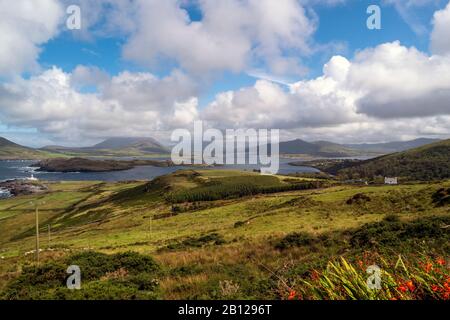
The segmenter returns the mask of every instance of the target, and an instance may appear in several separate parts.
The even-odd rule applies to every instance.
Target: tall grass
[[[380,270],[380,289],[372,288],[368,285],[368,279],[371,275],[367,272],[368,264],[366,258],[352,263],[343,258],[329,262],[325,270],[319,271],[315,270],[310,273],[309,279],[301,279],[296,286],[286,295],[290,299],[336,300],[421,300],[425,299],[444,300],[450,300],[450,270],[444,258],[440,257],[434,258],[423,256],[410,262],[399,256],[394,263],[382,257],[378,257],[378,263]]]

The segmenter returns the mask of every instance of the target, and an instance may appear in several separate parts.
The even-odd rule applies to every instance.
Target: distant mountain
[[[399,141],[383,143],[369,144],[345,144],[344,146],[352,149],[357,150],[367,151],[381,153],[390,153],[403,151],[414,148],[440,141],[439,139],[420,138],[415,140],[407,141]]]
[[[161,152],[162,150],[166,150],[159,142],[152,138],[144,138],[122,137],[117,138],[110,138],[100,143],[93,146],[92,149],[117,149],[132,148],[136,148],[146,150],[149,152]]]
[[[15,143],[0,136],[0,160],[29,160],[42,159],[47,158],[53,156],[50,153],[23,146]]]
[[[119,137],[117,138],[109,138],[91,147],[75,148],[70,148],[59,146],[47,146],[43,148],[43,150],[61,153],[72,156],[145,156],[151,154],[166,154],[170,151],[153,138],[129,137]]]
[[[366,156],[374,156],[386,154],[403,151],[440,141],[441,140],[433,139],[422,138],[409,141],[400,141],[384,143],[370,144],[340,144],[327,141],[319,141],[309,142],[299,139],[280,143],[280,154],[300,154],[321,157],[343,157]]]
[[[280,154],[290,155],[295,154],[302,155],[306,155],[318,157],[345,157],[360,156],[364,155],[373,154],[373,152],[367,152],[364,150],[357,150],[335,143],[327,141],[306,142],[306,141],[299,139],[280,143]]]
[[[319,146],[313,144],[300,139],[296,139],[291,141],[281,142],[279,148],[279,152],[282,154],[310,154],[317,153],[320,148]]]
[[[415,180],[422,180],[426,181],[440,179],[446,179],[450,178],[450,139],[437,142],[406,151],[387,155],[364,161],[353,163],[349,162],[347,167],[341,168],[337,171],[338,175],[345,176],[349,178],[357,178],[361,177],[370,178],[377,176],[405,177]],[[328,168],[328,170],[333,170],[333,168]]]

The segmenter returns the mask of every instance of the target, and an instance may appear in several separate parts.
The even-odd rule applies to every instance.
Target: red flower
[[[403,292],[403,293],[408,291],[408,288],[406,286],[400,285],[398,288],[399,291]]]
[[[443,258],[439,258],[436,260],[437,264],[438,264],[442,266],[446,265],[445,264],[445,260]]]
[[[439,291],[439,287],[436,285],[432,285],[431,288],[433,292],[438,292]]]
[[[407,281],[406,284],[406,285],[411,292],[415,290],[415,287],[413,281],[409,280],[411,281]]]
[[[427,262],[425,266],[425,270],[428,274],[432,269],[433,271],[433,264],[429,262]]]
[[[291,290],[288,297],[288,300],[293,300],[296,296],[296,291],[292,290]]]

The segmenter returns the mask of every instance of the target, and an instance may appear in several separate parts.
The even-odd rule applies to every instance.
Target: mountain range
[[[319,157],[341,157],[364,156],[374,156],[398,152],[418,147],[439,141],[440,140],[434,139],[421,138],[409,141],[401,141],[384,143],[368,144],[339,144],[327,141],[321,141],[309,142],[299,139],[280,143],[280,153],[290,155],[294,154],[305,155],[309,155]]]
[[[59,157],[151,157],[159,155],[168,155],[170,152],[170,148],[163,145],[153,138],[139,137],[118,137],[114,138],[109,138],[99,143],[89,147],[80,147],[48,146],[39,149],[35,149],[19,145],[4,138],[0,138],[0,159],[4,160],[11,159],[41,159]],[[377,156],[390,153],[398,152],[425,145],[438,141],[434,139],[419,138],[415,140],[399,142],[393,142],[373,144],[339,144],[327,141],[321,141],[309,142],[299,139],[289,141],[281,142],[279,146],[281,154],[293,156],[304,156],[330,158],[343,157],[372,156]]]
[[[159,154],[169,154],[169,149],[165,147],[153,138],[135,137],[117,137],[115,138],[109,138],[97,144],[90,147],[74,148],[69,148],[61,146],[47,146],[42,148],[42,150],[72,156],[114,156],[118,157],[135,156],[135,157]]]

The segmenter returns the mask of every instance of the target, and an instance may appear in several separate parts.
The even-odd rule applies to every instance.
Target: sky
[[[172,131],[179,128],[193,129],[193,121],[203,120],[206,126],[221,129],[253,128],[258,129],[280,129],[282,139],[327,140],[343,143],[382,142],[427,137],[444,139],[450,136],[450,2],[446,0],[121,0],[0,0],[0,135],[21,144],[37,147],[48,145],[87,146],[109,137],[150,136],[167,143]],[[366,22],[372,14],[366,11],[371,4],[380,7],[380,29],[369,29]],[[73,12],[66,10],[73,5],[80,7],[80,29],[69,28]]]

